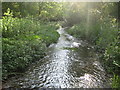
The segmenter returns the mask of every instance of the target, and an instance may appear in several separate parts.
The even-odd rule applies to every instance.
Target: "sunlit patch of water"
[[[41,60],[32,65],[31,66],[25,73],[24,76],[18,77],[17,78],[15,77],[10,80],[7,82],[8,86],[9,87],[28,88],[44,87],[45,88],[98,88],[98,87],[102,88],[109,87],[108,85],[107,87],[107,80],[105,75],[106,73],[104,69],[98,59],[97,55],[94,51],[89,44],[84,41],[80,40],[78,40],[72,36],[66,33],[63,28],[59,28],[61,29],[57,30],[60,35],[60,37],[57,43],[58,44],[54,44],[50,45],[49,50],[48,48],[47,56]]]

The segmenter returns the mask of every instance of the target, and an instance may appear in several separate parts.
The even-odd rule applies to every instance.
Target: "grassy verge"
[[[58,40],[59,36],[59,35],[56,30],[58,27],[59,29],[59,25],[56,24],[58,23],[52,22],[45,22],[35,21],[28,18],[20,18],[22,19],[9,17],[5,16],[7,17],[3,17],[2,22],[3,23],[2,28],[2,50],[3,48],[2,57],[2,67],[3,79],[5,79],[13,74],[20,73],[20,72],[24,72],[26,67],[31,63],[36,61],[45,56],[46,51],[47,47],[48,46],[52,43],[54,43]]]

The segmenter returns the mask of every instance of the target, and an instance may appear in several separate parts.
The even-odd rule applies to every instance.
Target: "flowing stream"
[[[43,88],[109,88],[109,84],[108,80],[107,75],[98,58],[99,55],[98,54],[94,52],[94,47],[88,44],[86,41],[78,40],[72,36],[68,34],[67,33],[63,28],[61,28],[57,30],[60,35],[60,37],[57,43],[55,44],[50,45],[47,51],[47,56],[33,64],[31,64],[31,65],[27,71],[25,72],[23,76],[15,77],[14,77],[8,81],[5,85],[5,87],[24,88],[38,88],[36,87]]]

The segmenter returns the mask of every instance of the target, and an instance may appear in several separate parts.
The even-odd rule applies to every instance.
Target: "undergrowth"
[[[39,60],[46,55],[46,51],[47,47],[48,46],[52,43],[54,43],[58,40],[59,36],[59,35],[56,30],[60,27],[59,26],[56,22],[49,22],[35,21],[30,18],[14,18],[11,16],[4,16],[2,20],[2,58],[2,67],[3,79],[5,79],[10,75],[13,73],[24,72],[26,67],[31,63],[37,61],[35,60]]]
[[[113,72],[117,74],[116,76],[115,74],[112,80],[112,86],[113,88],[116,87],[120,86],[120,80],[119,82],[120,76],[119,77],[120,69],[120,48],[119,39],[120,39],[119,35],[119,31],[117,25],[118,25],[115,18],[110,18],[106,20],[106,18],[104,18],[103,21],[101,21],[94,23],[91,22],[90,25],[86,25],[86,24],[81,22],[80,24],[76,24],[71,27],[71,28],[67,30],[68,33],[78,38],[87,40],[89,42],[95,46],[96,51],[100,52],[102,55],[102,59],[104,59],[100,62],[104,63],[104,66],[107,71],[112,74]],[[108,22],[105,22],[106,21]]]

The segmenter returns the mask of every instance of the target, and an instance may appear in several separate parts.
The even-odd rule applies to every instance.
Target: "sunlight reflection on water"
[[[105,76],[105,72],[104,69],[101,64],[97,58],[96,53],[92,50],[93,48],[88,47],[88,45],[87,43],[80,40],[79,41],[65,32],[63,28],[61,28],[57,30],[60,35],[60,37],[57,43],[58,44],[53,44],[49,47],[48,51],[48,55],[40,61],[39,61],[30,67],[23,77],[19,77],[18,79],[13,79],[9,81],[10,86],[15,87],[29,88],[42,87],[48,88],[52,87],[59,88],[96,88],[101,87],[99,88],[109,87],[107,84],[107,80]],[[62,49],[65,47],[71,48],[72,45],[73,50],[69,49]],[[75,50],[73,49],[76,48]],[[73,45],[74,44],[76,45]]]

